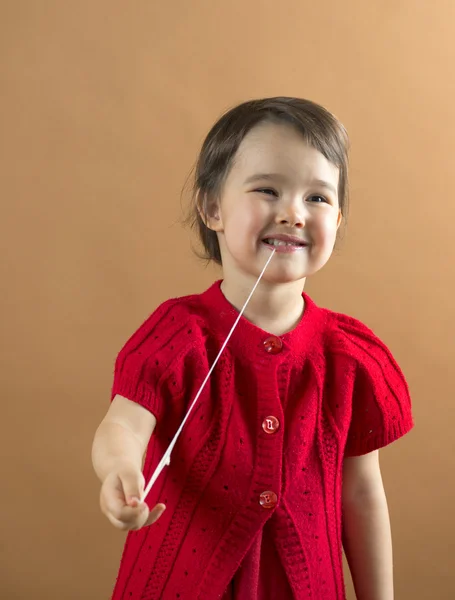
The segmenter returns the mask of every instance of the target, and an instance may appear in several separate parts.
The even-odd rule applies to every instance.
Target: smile
[[[304,250],[307,246],[307,244],[303,242],[291,241],[287,241],[274,238],[266,238],[263,240],[263,244],[271,248],[275,248],[277,252],[291,252],[300,251]]]
[[[292,246],[301,247],[305,246],[305,244],[298,242],[286,242],[281,240],[273,239],[265,239],[264,242],[269,245],[276,246]]]

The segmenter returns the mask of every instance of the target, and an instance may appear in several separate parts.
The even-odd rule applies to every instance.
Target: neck
[[[305,278],[296,282],[277,284],[261,280],[249,302],[243,314],[245,318],[258,327],[275,335],[281,335],[295,328],[301,319],[304,309],[304,304],[302,293],[305,283]],[[240,312],[256,281],[248,279],[241,281],[232,282],[224,279],[221,285],[221,290],[228,301]]]

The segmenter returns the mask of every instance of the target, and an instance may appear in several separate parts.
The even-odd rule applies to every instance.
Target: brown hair
[[[309,100],[290,97],[276,97],[248,101],[229,110],[213,126],[205,138],[194,171],[191,205],[186,222],[196,229],[205,251],[201,258],[221,264],[221,256],[217,234],[206,226],[200,212],[206,216],[208,211],[208,202],[219,197],[225,180],[232,166],[235,155],[243,139],[253,127],[264,121],[281,122],[291,124],[301,133],[307,143],[324,155],[326,159],[339,168],[338,198],[342,215],[346,218],[348,206],[348,161],[349,139],[344,126],[325,108]]]

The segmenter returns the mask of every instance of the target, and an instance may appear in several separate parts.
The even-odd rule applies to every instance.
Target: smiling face
[[[302,281],[322,268],[331,256],[336,239],[336,233],[342,219],[337,194],[339,169],[331,163],[317,150],[307,145],[301,134],[290,125],[267,122],[262,122],[251,130],[244,138],[235,157],[232,167],[224,183],[219,201],[211,210],[207,225],[217,233],[221,254],[225,281],[252,281],[257,279],[273,248],[277,250],[264,276],[264,280],[273,283],[288,283]]]

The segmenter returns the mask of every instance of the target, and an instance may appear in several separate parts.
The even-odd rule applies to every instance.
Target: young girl
[[[209,258],[222,266],[223,278],[203,293],[165,301],[129,339],[117,357],[110,409],[96,432],[92,462],[101,482],[101,510],[116,527],[129,531],[114,592],[113,599],[289,600],[293,599],[340,600],[345,598],[342,565],[343,545],[359,600],[389,600],[393,598],[392,551],[388,511],[378,460],[378,450],[408,432],[413,425],[408,387],[402,372],[384,343],[359,320],[317,306],[303,290],[306,278],[320,270],[330,258],[347,204],[347,134],[335,117],[316,103],[296,98],[271,98],[247,102],[229,111],[212,128],[203,145],[195,173],[194,220]],[[273,249],[272,259],[176,443],[170,461],[144,502],[139,501],[145,486],[177,430]]]

